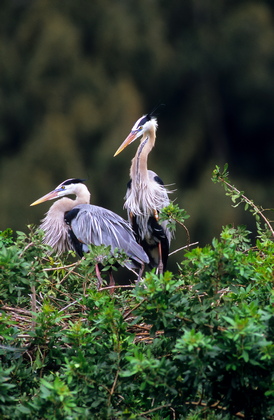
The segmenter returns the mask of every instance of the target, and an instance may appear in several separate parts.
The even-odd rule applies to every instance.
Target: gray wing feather
[[[148,263],[149,261],[147,255],[142,248],[135,240],[134,235],[130,226],[123,218],[111,211],[97,206],[86,204],[75,206],[75,209],[79,209],[77,216],[71,221],[71,227],[75,235],[79,241],[85,244],[89,244],[110,246],[112,251],[116,248],[123,250],[131,258],[140,263]]]

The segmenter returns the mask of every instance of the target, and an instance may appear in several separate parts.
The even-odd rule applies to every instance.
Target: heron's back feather
[[[118,215],[109,210],[94,205],[82,204],[73,208],[72,212],[78,210],[76,217],[71,220],[71,228],[74,234],[79,241],[85,244],[89,244],[110,246],[112,253],[117,248],[123,250],[131,258],[141,264],[148,261],[148,257],[140,245],[138,245],[134,237],[134,234],[128,222]]]

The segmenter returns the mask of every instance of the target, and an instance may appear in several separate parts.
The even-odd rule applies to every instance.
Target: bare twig
[[[101,287],[97,290],[100,291],[101,291],[113,289],[126,288],[135,288],[135,285],[114,285],[116,286],[111,286]]]
[[[183,227],[185,229],[187,237],[187,243],[189,246],[190,242],[190,235],[189,231],[185,225],[181,222],[177,220],[177,223]]]
[[[110,404],[112,395],[113,395],[116,387],[117,382],[119,375],[119,371],[121,370],[117,369],[114,381],[111,389],[110,392],[108,400],[110,406]]]
[[[78,265],[80,265],[81,261],[80,259],[79,261],[78,261],[75,263],[74,264],[70,270],[68,270],[68,271],[65,276],[64,276],[60,282],[60,284],[69,276]],[[74,274],[76,274],[75,272]]]
[[[124,315],[124,320],[126,320],[132,312],[140,306],[143,302],[143,301],[141,302],[136,305]]]
[[[169,252],[169,256],[174,254],[182,250],[191,247],[189,246],[194,246],[198,244],[200,242],[193,242],[195,243],[188,244],[182,247],[181,247],[170,253]]]
[[[32,242],[30,242],[30,243],[26,245],[26,246],[22,251],[19,256],[21,258],[25,251],[29,248],[35,244]]]
[[[59,313],[64,311],[70,307],[78,303],[80,303],[78,302],[82,299],[81,298],[78,300],[74,300],[76,301],[72,302],[57,312],[59,312]]]
[[[77,266],[77,265],[81,260],[78,261],[69,265],[63,266],[58,267],[48,268],[43,269],[43,271],[54,271],[68,269],[68,268]]]
[[[171,404],[167,404],[165,405],[161,405],[163,406],[156,407],[147,411],[143,412],[140,413],[140,416],[144,415],[149,414],[156,411],[161,410],[161,409],[171,407]]]
[[[220,410],[227,411],[227,408],[219,405],[219,403],[220,401],[214,403],[210,405],[207,404],[200,401],[196,402],[194,401],[190,401],[192,402],[185,402],[186,405],[192,405],[205,407],[210,408],[215,408]],[[240,418],[245,418],[245,415],[239,412],[233,415],[237,417]]]
[[[32,328],[34,331],[36,324],[35,314],[36,312],[36,292],[35,285],[32,285],[31,288],[32,293],[31,298],[31,302],[32,316]]]
[[[30,317],[31,313],[30,311],[18,308],[14,308],[4,305],[0,307],[2,308],[1,309],[8,311],[10,311],[15,312],[27,315],[29,315]]]

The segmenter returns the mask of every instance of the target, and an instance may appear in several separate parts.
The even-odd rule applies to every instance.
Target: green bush
[[[224,226],[219,239],[214,238],[211,245],[201,248],[187,249],[183,260],[178,266],[178,274],[167,272],[159,277],[154,271],[147,272],[142,282],[127,289],[117,287],[112,295],[107,289],[97,290],[92,263],[99,255],[95,251],[81,261],[74,262],[71,255],[64,259],[54,259],[47,253],[48,249],[41,242],[41,233],[31,229],[29,234],[17,233],[15,240],[10,230],[0,233],[0,277],[1,291],[0,356],[0,419],[185,419],[192,420],[207,419],[211,420],[239,418],[250,419],[274,419],[274,319],[273,290],[274,244],[268,226],[260,227],[262,209],[255,212],[259,236],[255,246],[250,243],[249,234],[244,227]],[[162,216],[183,224],[187,214],[172,205]],[[226,180],[217,168],[214,174],[216,183]],[[113,256],[106,263],[106,267],[113,266]]]

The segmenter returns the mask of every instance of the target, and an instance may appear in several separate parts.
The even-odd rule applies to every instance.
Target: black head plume
[[[67,185],[79,183],[84,183],[85,181],[85,179],[73,178],[71,179],[69,179],[63,182],[61,185]]]
[[[156,105],[150,113],[148,114],[147,115],[148,120],[149,120],[154,117],[157,117],[158,116],[165,105],[166,104],[161,103],[161,104]]]
[[[155,106],[151,112],[142,116],[141,118],[137,120],[132,129],[132,131],[134,131],[143,126],[149,121],[153,118],[156,118],[159,113],[160,108],[166,105],[162,104],[158,104],[160,105]],[[155,112],[158,111],[157,113]]]

